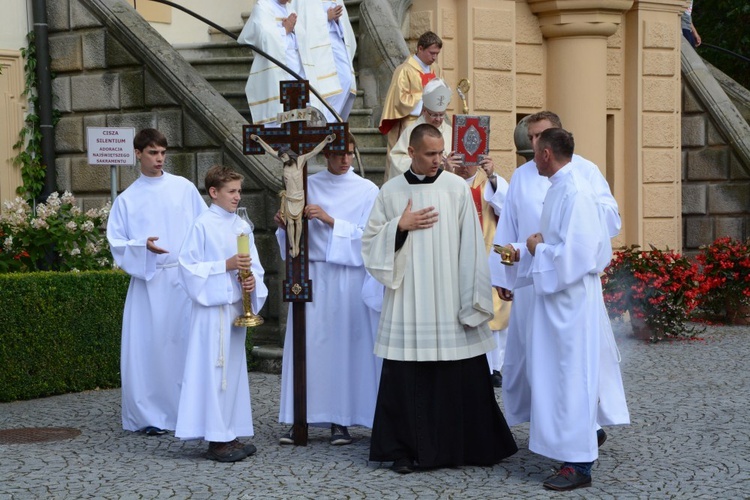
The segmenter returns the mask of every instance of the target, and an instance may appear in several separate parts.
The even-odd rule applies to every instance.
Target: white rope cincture
[[[225,391],[227,387],[226,372],[226,365],[224,357],[224,307],[222,304],[219,308],[220,329],[219,342],[219,353],[216,366],[222,368],[222,380],[221,389]]]

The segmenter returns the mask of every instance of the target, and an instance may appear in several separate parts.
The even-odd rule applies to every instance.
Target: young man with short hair
[[[134,146],[141,173],[138,179],[116,198],[108,219],[107,236],[115,263],[131,276],[123,314],[121,356],[122,402],[122,424],[126,431],[142,431],[149,435],[159,435],[175,429],[186,348],[188,322],[192,302],[178,283],[177,258],[183,240],[194,219],[207,208],[194,184],[185,178],[167,173],[164,169],[167,147],[167,138],[156,129],[143,129],[134,137]]]

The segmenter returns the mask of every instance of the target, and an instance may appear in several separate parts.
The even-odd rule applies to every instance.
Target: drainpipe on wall
[[[57,190],[55,156],[53,117],[53,103],[47,16],[47,0],[32,0],[33,19],[36,48],[37,62],[36,71],[39,84],[37,89],[38,99],[38,107],[36,111],[40,119],[40,124],[42,155],[42,162],[46,167],[45,184],[41,199],[46,199],[51,193]]]

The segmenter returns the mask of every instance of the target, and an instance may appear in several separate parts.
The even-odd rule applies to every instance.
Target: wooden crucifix
[[[306,125],[310,117],[308,81],[281,81],[280,86],[280,98],[285,111],[279,115],[280,128],[266,128],[261,125],[244,125],[243,130],[243,148],[246,155],[269,153],[283,162],[286,194],[282,202],[282,213],[286,209],[294,219],[287,218],[286,278],[283,284],[283,301],[292,303],[293,339],[293,352],[294,422],[292,430],[294,444],[305,446],[308,438],[306,394],[306,326],[305,303],[313,301],[312,282],[309,278],[309,266],[307,246],[307,220],[302,216],[307,190],[307,160],[322,150],[333,151],[346,151],[347,123],[338,123],[317,127]]]

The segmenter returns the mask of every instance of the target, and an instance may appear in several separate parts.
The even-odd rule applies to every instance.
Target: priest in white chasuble
[[[529,328],[527,370],[531,390],[530,429],[529,447],[531,451],[564,462],[562,469],[543,483],[547,489],[568,490],[591,485],[591,465],[598,457],[597,422],[603,425],[628,424],[629,418],[618,364],[618,355],[603,298],[599,275],[610,262],[612,252],[609,232],[602,221],[605,215],[589,182],[571,164],[574,146],[573,135],[559,127],[543,131],[534,146],[535,160],[539,174],[550,179],[551,185],[545,197],[538,232],[529,236],[526,245],[531,258],[530,276],[534,291]],[[603,410],[599,398],[601,373],[615,370],[619,383],[617,387],[610,386],[608,391],[616,391],[620,405]]]
[[[347,121],[356,96],[356,82],[353,61],[357,45],[356,38],[343,0],[305,0],[294,3],[299,16],[299,20],[304,26],[312,58],[315,62],[318,85],[317,89],[343,120]],[[329,121],[334,121],[331,114]],[[328,111],[324,111],[328,117]]]
[[[378,195],[363,237],[362,253],[367,270],[386,287],[374,353],[384,358],[371,441],[370,460],[392,462],[394,472],[408,473],[418,468],[446,467],[464,465],[493,465],[518,450],[497,404],[489,377],[486,353],[496,346],[487,322],[494,314],[484,242],[475,207],[465,181],[440,169],[444,146],[440,131],[432,125],[423,124],[412,131],[410,150],[412,165],[410,170],[386,183]]]
[[[238,38],[238,43],[254,45],[284,64],[303,78],[307,79],[312,87],[318,88],[317,73],[305,30],[289,0],[259,0],[252,10],[249,18]],[[296,79],[270,60],[256,53],[252,65],[246,86],[246,94],[251,113],[252,123],[272,125],[276,123],[277,114],[284,111],[280,98],[280,82]],[[322,111],[327,108],[311,93],[310,102],[312,106]]]
[[[179,286],[177,260],[180,247],[195,218],[208,208],[194,184],[188,180],[164,171],[168,143],[166,137],[156,129],[143,129],[134,137],[134,147],[141,171],[140,177],[115,199],[107,224],[107,237],[115,263],[131,276],[123,314],[120,368],[122,384],[122,426],[127,431],[142,431],[151,436],[164,434],[175,427],[186,351],[191,302],[184,290]]]
[[[361,294],[366,275],[361,249],[362,235],[378,190],[374,183],[357,175],[353,170],[354,138],[349,133],[346,152],[326,152],[327,169],[310,176],[307,181],[307,197],[303,215],[308,219],[308,249],[310,278],[313,284],[313,301],[305,304],[306,318],[307,422],[314,426],[325,426],[331,428],[330,445],[343,445],[352,443],[349,426],[372,426],[381,362],[374,354],[374,334],[369,310]],[[294,423],[293,350],[293,312],[290,306],[284,345],[279,422],[287,424]],[[284,258],[287,244],[283,221],[277,213],[277,239]],[[281,444],[293,444],[293,437],[290,430],[279,438]]]
[[[408,58],[400,65],[394,71],[390,85],[386,95],[379,127],[380,132],[387,136],[387,145],[389,149],[393,147],[404,129],[421,115],[422,107],[422,94],[424,86],[432,79],[441,76],[441,71],[436,62],[438,56],[442,48],[443,43],[439,36],[431,31],[427,31],[418,38],[416,53]]]

